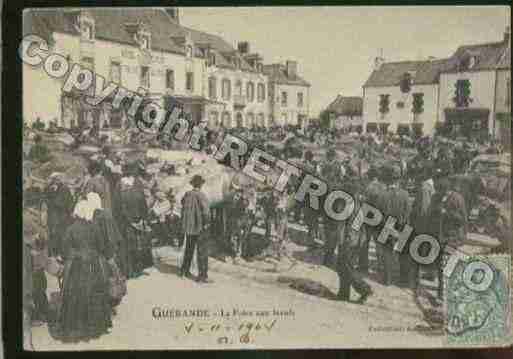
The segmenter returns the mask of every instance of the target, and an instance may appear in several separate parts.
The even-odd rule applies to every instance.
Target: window
[[[194,89],[194,76],[193,72],[187,72],[186,75],[186,90],[191,91],[195,90]]]
[[[217,99],[217,82],[215,77],[210,77],[209,80],[209,98],[212,99]]]
[[[231,128],[232,126],[231,120],[231,116],[229,112],[225,112],[223,113],[222,122],[222,126],[226,128]]]
[[[238,80],[235,85],[235,91],[234,91],[236,96],[242,96],[242,82],[239,80]]]
[[[214,128],[218,126],[219,124],[219,113],[215,111],[211,111],[213,112],[210,112],[209,121],[209,128]]]
[[[142,49],[149,50],[150,48],[150,42],[149,35],[143,34],[145,35],[140,35],[140,45]]]
[[[148,66],[141,66],[140,81],[141,87],[143,87],[149,89],[150,85],[150,70]]]
[[[247,95],[249,103],[254,101],[254,84],[252,82],[248,82],[247,85]]]
[[[111,62],[110,71],[110,81],[116,84],[121,85],[121,66],[119,62],[113,61]]]
[[[94,31],[93,24],[92,24],[88,22],[84,22],[82,26],[82,35],[84,39],[92,41],[94,38]]]
[[[456,107],[468,107],[471,102],[473,101],[470,97],[471,89],[471,85],[469,79],[458,79],[455,84],[455,96],[453,97],[453,101]]]
[[[247,128],[251,128],[255,127],[255,117],[253,113],[248,113],[246,116],[246,126]]]
[[[281,105],[283,106],[287,106],[288,99],[287,96],[288,95],[286,91],[282,91],[281,96]]]
[[[506,92],[505,105],[509,107],[511,104],[511,82],[510,78],[507,78],[506,83]]]
[[[169,89],[174,90],[175,86],[174,72],[175,71],[171,69],[167,69],[166,72],[166,88]]]
[[[94,59],[91,57],[82,57],[81,62],[81,66],[82,66],[92,71],[94,71]]]
[[[208,66],[215,66],[216,64],[216,60],[215,53],[211,53],[213,52],[209,53],[208,58]]]
[[[422,93],[413,93],[412,110],[413,115],[414,113],[414,119],[418,119],[418,117],[424,110],[424,94]]]
[[[383,94],[379,95],[379,111],[382,117],[383,117],[389,112],[390,96],[389,94]]]
[[[263,83],[259,83],[257,87],[257,94],[258,102],[264,102],[265,98],[265,86]]]
[[[228,79],[223,79],[222,84],[222,98],[225,100],[230,100],[231,96],[231,81]]]
[[[188,45],[186,49],[186,54],[188,58],[189,56],[189,58],[193,56],[193,47],[190,45]]]
[[[258,125],[258,126],[263,127],[265,127],[265,118],[263,113],[260,113],[258,116],[258,121],[257,119]]]
[[[82,57],[81,62],[81,66],[93,72],[94,72],[94,58],[90,57]],[[84,92],[87,94],[91,96],[93,96],[94,95],[95,87],[94,85],[95,77],[94,75],[92,78],[93,84]],[[80,75],[79,78],[80,80]]]
[[[303,94],[304,93],[300,92],[298,93],[297,94],[297,106],[299,107],[303,107]]]

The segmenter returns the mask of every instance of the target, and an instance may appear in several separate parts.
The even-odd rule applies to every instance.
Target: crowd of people
[[[31,286],[27,290],[31,320],[51,321],[57,337],[64,341],[88,340],[109,332],[112,322],[112,317],[126,292],[126,280],[145,275],[144,270],[153,266],[152,246],[160,244],[184,249],[179,275],[205,284],[212,281],[208,276],[209,242],[213,239],[221,244],[223,254],[234,263],[251,257],[249,241],[255,226],[264,226],[263,236],[278,259],[287,254],[286,245],[290,240],[289,221],[305,224],[311,244],[323,247],[322,264],[336,270],[340,281],[338,299],[348,301],[352,287],[360,296],[357,302],[363,304],[372,293],[371,288],[358,272],[369,274],[369,243],[375,241],[379,274],[383,285],[394,285],[394,242],[383,243],[376,241],[382,227],[365,228],[358,233],[348,225],[352,220],[336,221],[309,207],[308,199],[302,205],[293,200],[294,180],[283,193],[273,190],[269,184],[258,187],[238,183],[234,170],[226,167],[221,200],[213,204],[201,190],[206,180],[198,174],[189,181],[193,189],[185,193],[181,201],[181,213],[176,214],[176,199],[172,189],[167,193],[160,190],[142,160],[129,161],[123,153],[114,151],[106,144],[97,155],[88,158],[87,174],[71,187],[60,172],[49,176],[46,190],[48,239],[27,224],[24,231],[27,253],[43,253],[46,241],[49,260],[45,261],[29,255],[24,263]],[[299,162],[305,171],[325,180],[330,188],[341,189],[353,195],[358,205],[364,201],[397,219],[396,228],[401,228],[408,223],[419,233],[428,233],[455,247],[465,239],[467,230],[468,208],[458,184],[451,180],[451,175],[464,172],[477,151],[472,143],[454,143],[419,139],[416,144],[418,154],[409,161],[400,155],[395,160],[376,165],[372,153],[392,151],[393,138],[384,137],[360,136],[358,151],[342,159],[334,146],[337,136],[314,128],[303,133],[290,129],[297,137],[323,142],[329,148],[320,160],[310,151],[301,151]],[[404,250],[399,259],[399,285],[416,290],[419,285],[419,267]],[[60,283],[60,303],[57,316],[50,318],[45,271],[55,273]],[[285,140],[288,131],[269,131],[264,129],[244,130],[242,136],[252,144],[265,148],[269,133],[277,140]],[[205,152],[212,153],[221,134],[209,130],[201,143]],[[440,262],[425,270],[432,277],[438,277],[440,297],[442,284]],[[41,137],[37,139],[30,156],[37,157],[41,151]],[[191,262],[197,252],[198,276],[191,275]],[[161,172],[176,176],[175,166],[161,168]],[[363,171],[363,162],[370,163],[369,171]]]

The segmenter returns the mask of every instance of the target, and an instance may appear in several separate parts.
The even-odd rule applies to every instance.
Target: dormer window
[[[83,27],[83,37],[88,40],[93,40],[94,38],[93,30],[93,26],[90,24],[86,23]]]
[[[208,54],[208,65],[211,66],[215,66],[216,64],[216,59],[215,54],[211,52],[211,53]]]
[[[409,93],[411,90],[412,85],[413,81],[413,77],[411,72],[405,72],[402,77],[400,81],[400,89],[402,93]]]
[[[95,28],[94,19],[88,15],[86,14],[81,14],[79,19],[80,29],[82,39],[89,41],[93,41],[95,37]]]
[[[193,46],[191,45],[187,45],[186,50],[186,56],[190,58],[193,56]]]
[[[460,66],[460,70],[464,71],[467,70],[474,68],[478,61],[478,60],[477,56],[469,53],[467,53],[461,60],[459,66]]]
[[[140,45],[142,49],[149,50],[150,46],[149,43],[149,37],[146,35],[141,35],[140,40]]]
[[[469,59],[468,66],[469,69],[471,69],[475,66],[477,62],[477,58],[475,56],[471,56]]]

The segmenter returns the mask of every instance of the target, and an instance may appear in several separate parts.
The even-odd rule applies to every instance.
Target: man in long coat
[[[425,161],[423,170],[419,169],[421,172],[418,176],[419,180],[416,185],[416,191],[410,218],[410,224],[412,225],[415,234],[429,234],[438,236],[431,226],[431,205],[436,191],[434,186],[433,173],[433,168],[430,161]],[[403,261],[401,269],[401,282],[405,285],[412,289],[416,289],[418,284],[418,264],[410,258],[402,257]],[[407,247],[404,251],[408,251]]]
[[[354,260],[355,256],[358,252],[358,247],[360,243],[361,233],[350,228],[350,224],[356,215],[356,210],[351,217],[346,221],[338,221],[328,220],[329,225],[333,231],[337,245],[336,269],[339,279],[339,290],[337,296],[338,300],[349,301],[352,287],[361,297],[357,300],[357,304],[363,304],[372,293],[370,286],[361,278],[356,273],[354,267]],[[332,186],[332,188],[339,188],[353,196],[357,202],[360,190],[356,182],[352,182],[346,183],[342,186]],[[334,211],[339,214],[343,209],[340,201],[334,204]],[[355,206],[359,206],[358,202]]]
[[[438,239],[442,247],[441,251],[442,253],[447,244],[456,249],[464,240],[467,234],[468,216],[464,198],[460,193],[453,188],[450,188],[450,184],[447,178],[439,178],[435,183],[437,193],[432,201],[432,207],[430,215],[432,220],[431,227],[435,232],[438,231]],[[438,279],[439,283],[438,290],[438,297],[442,300],[443,290],[443,271],[441,257],[440,255],[435,263],[438,269]]]
[[[399,187],[399,182],[401,178],[401,172],[399,168],[395,166],[393,166],[389,169],[387,197],[387,204],[385,212],[387,217],[391,216],[397,219],[395,227],[401,231],[409,220],[410,212],[409,196],[407,191]],[[384,246],[383,261],[384,268],[383,273],[383,282],[386,286],[392,284],[393,274],[393,247],[395,243],[389,238]],[[407,266],[405,256],[409,256],[409,252],[403,251],[402,253],[401,266],[404,270]]]
[[[386,208],[386,197],[387,187],[379,179],[379,168],[371,167],[367,174],[370,181],[364,192],[364,199],[366,203],[379,209],[383,214]],[[369,265],[369,245],[371,240],[376,241],[382,227],[382,226],[369,227],[371,226],[361,229],[365,231],[365,240],[360,244],[359,259],[358,263],[359,269],[362,273],[368,273]]]
[[[186,192],[182,200],[182,212],[181,214],[183,230],[186,236],[186,245],[183,262],[180,272],[180,276],[192,277],[190,272],[190,268],[195,249],[197,246],[198,278],[198,283],[205,283],[212,282],[208,278],[208,231],[210,224],[210,212],[208,200],[205,194],[201,192],[201,188],[205,182],[202,176],[196,175],[191,179],[192,190]]]

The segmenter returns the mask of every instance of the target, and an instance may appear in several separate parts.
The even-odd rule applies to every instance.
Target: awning
[[[445,108],[444,112],[446,116],[455,117],[457,116],[460,117],[476,118],[476,117],[480,118],[489,116],[490,110],[487,108]]]
[[[174,95],[172,96],[165,96],[166,101],[175,102],[182,105],[198,105],[219,104],[224,104],[224,103],[208,99],[202,96],[188,96],[178,95]]]

